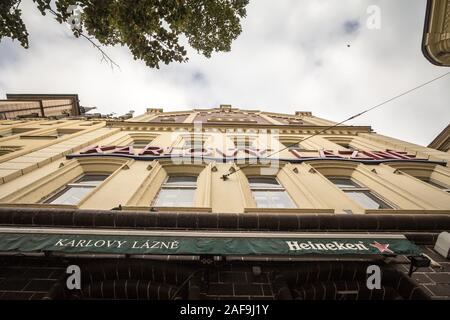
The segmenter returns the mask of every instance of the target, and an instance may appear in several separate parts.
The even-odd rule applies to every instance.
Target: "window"
[[[108,177],[108,175],[102,174],[87,174],[80,177],[73,182],[68,184],[61,190],[54,195],[45,200],[44,199],[44,203],[53,204],[57,204],[76,205],[92,191],[96,187],[103,181]]]
[[[285,142],[284,144],[288,149],[289,150],[299,150],[299,151],[303,150],[307,150],[301,143],[297,141],[292,141],[294,142]]]
[[[255,141],[255,137],[245,136],[237,136],[232,138],[234,143],[236,147],[241,148],[249,148],[253,147],[253,142]]]
[[[225,116],[221,117],[215,117],[209,118],[208,117],[207,122],[229,122],[248,123],[256,123],[257,121],[253,119],[250,119],[246,117],[241,117],[235,116],[237,117],[229,116]]]
[[[57,129],[56,131],[55,129],[54,135],[58,138],[59,138],[76,133],[82,131],[78,129]]]
[[[161,117],[160,120],[162,122],[175,122],[175,118],[171,117]]]
[[[136,149],[141,149],[145,148],[149,143],[150,145],[151,140],[136,140],[130,145],[134,146],[132,147]]]
[[[305,145],[300,142],[306,138],[299,136],[297,137],[281,137],[279,138],[279,142],[284,145],[284,147],[288,148],[288,150],[295,150],[299,151],[304,150],[308,150],[308,149]]]
[[[31,131],[37,130],[40,128],[13,128],[12,130],[12,134],[18,134],[25,133]]]
[[[450,187],[448,186],[447,186],[441,182],[439,182],[429,177],[418,177],[418,179],[442,190],[450,193]]]
[[[204,147],[204,145],[205,141],[201,139],[186,139],[188,140],[184,140],[183,148],[188,149],[200,149]]]
[[[354,141],[355,137],[326,137],[327,140],[331,142],[340,147],[344,148],[349,151],[356,151],[359,149],[358,148],[354,146]]]
[[[0,156],[1,156],[17,151],[21,150],[23,148],[20,146],[0,146]]]
[[[187,207],[194,206],[195,195],[197,186],[197,176],[169,176],[166,181],[162,186],[160,191],[155,200],[153,206],[160,207]]]
[[[183,135],[182,138],[182,148],[187,149],[201,149],[205,147],[206,141],[211,137],[206,135],[198,134],[193,134],[191,135]]]
[[[249,177],[248,179],[253,197],[256,203],[258,208],[294,208],[295,206],[293,202],[282,186],[278,182],[276,178],[270,177]]]
[[[131,147],[135,149],[143,149],[150,145],[157,137],[157,135],[144,133],[132,132],[128,132],[125,136],[119,139],[114,142],[115,145],[126,146]]]
[[[13,134],[12,131],[7,131],[5,132],[4,132],[0,134],[0,138],[7,137],[7,136],[11,136]]]
[[[346,150],[356,151],[356,150],[353,146],[352,147],[350,143],[338,142],[334,142],[338,145],[342,147],[348,149]]]
[[[329,178],[329,180],[335,184],[339,188],[351,199],[359,204],[363,207],[367,209],[387,209],[392,207],[390,206],[378,197],[373,194],[371,190],[358,184],[349,178]]]

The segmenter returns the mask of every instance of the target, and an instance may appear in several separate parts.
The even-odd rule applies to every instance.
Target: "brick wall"
[[[16,300],[39,300],[45,297],[52,288],[62,277],[64,275],[65,269],[62,265],[48,264],[43,261],[33,261],[17,259],[9,260],[11,259],[0,259],[0,300],[7,300],[11,299]]]
[[[443,257],[433,250],[433,246],[420,246],[423,252],[440,265],[441,266],[433,266],[426,268],[420,268],[415,272],[413,273],[412,278],[432,299],[440,299],[450,300],[450,260]],[[405,264],[396,266],[397,269],[405,273],[409,273],[409,265],[405,263]]]
[[[239,300],[266,299],[274,299],[274,294],[270,278],[271,276],[270,272],[263,272],[259,275],[253,274],[251,266],[234,266],[230,265],[219,269],[213,269],[208,272],[209,282],[205,282],[201,289],[201,298],[208,299],[235,299]]]

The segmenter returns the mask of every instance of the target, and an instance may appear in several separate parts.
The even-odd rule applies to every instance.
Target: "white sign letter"
[[[377,265],[371,265],[367,267],[367,271],[366,271],[369,276],[368,276],[366,284],[368,289],[370,290],[377,289],[381,289],[381,271],[379,266]]]
[[[75,265],[71,265],[66,269],[66,273],[71,275],[67,278],[66,285],[69,290],[77,289],[81,289],[81,271],[79,266]]]

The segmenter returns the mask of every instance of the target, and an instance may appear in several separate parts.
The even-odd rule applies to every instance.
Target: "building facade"
[[[0,120],[8,120],[20,118],[63,118],[69,116],[77,116],[85,114],[88,111],[94,109],[93,107],[86,107],[80,106],[79,98],[77,94],[7,94],[5,99],[0,101]]]
[[[425,18],[422,46],[422,51],[426,58],[432,63],[439,66],[450,66],[450,0],[428,0]]]
[[[150,107],[145,114],[127,120],[70,118],[58,120],[37,118],[0,121],[0,299],[91,299],[215,299],[232,298],[255,299],[421,299],[450,297],[450,261],[433,250],[438,234],[450,230],[450,154],[375,133],[370,127],[339,125],[306,112],[297,112],[293,115],[238,109],[226,104],[217,108],[170,112]],[[375,290],[366,288],[367,266],[375,264],[383,270],[382,288]],[[82,277],[81,290],[69,290],[66,286],[68,265],[79,266]],[[408,277],[411,266],[423,266]]]
[[[441,131],[429,145],[428,147],[439,150],[445,152],[450,152],[450,125],[449,125],[443,130]]]

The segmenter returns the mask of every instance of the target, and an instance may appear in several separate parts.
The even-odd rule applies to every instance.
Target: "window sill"
[[[281,213],[294,213],[315,214],[332,214],[334,213],[334,209],[330,209],[304,208],[244,208],[244,212],[247,213],[268,213],[272,214]]]
[[[364,214],[448,214],[450,210],[429,209],[366,209]]]
[[[42,135],[44,136],[32,135],[22,135],[21,134],[20,139],[28,139],[45,140],[51,140],[56,139],[59,137],[51,135],[49,136]]]
[[[10,207],[31,208],[49,208],[68,209],[78,209],[78,205],[71,205],[55,204],[35,203],[0,203],[0,207]]]
[[[123,206],[122,209],[128,211],[148,211],[153,212],[149,210],[154,208],[154,212],[198,212],[211,213],[213,208],[209,207],[161,207],[139,206]]]

